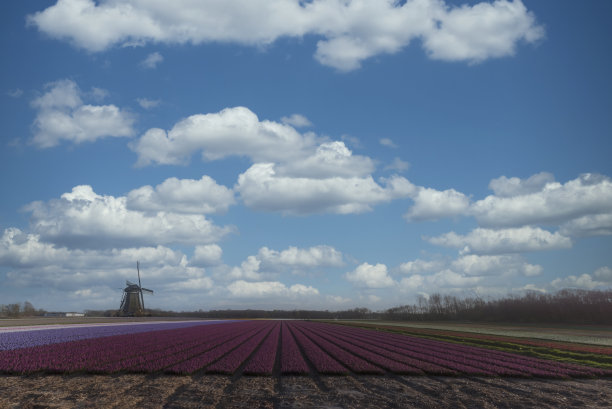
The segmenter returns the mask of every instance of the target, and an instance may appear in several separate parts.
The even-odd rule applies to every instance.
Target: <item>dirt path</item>
[[[34,376],[0,376],[0,408],[216,408],[269,408],[273,409],[306,408],[334,409],[341,408],[527,408],[612,408],[612,379],[569,380],[565,381],[488,378],[411,377],[403,376],[324,376],[316,378],[303,376],[257,377],[202,376],[130,375],[107,376],[101,375],[38,375]]]

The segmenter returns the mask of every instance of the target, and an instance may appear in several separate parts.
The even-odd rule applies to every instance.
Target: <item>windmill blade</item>
[[[143,288],[140,289],[144,292],[151,293],[151,294],[155,292],[154,291],[149,289]]]
[[[128,286],[132,286],[137,284],[131,282],[128,280],[126,280],[126,285]]]
[[[141,305],[143,310],[145,309],[144,303],[143,290],[142,290],[140,274],[139,267],[139,261],[137,261],[137,265],[138,281],[139,281],[138,286],[140,290]]]

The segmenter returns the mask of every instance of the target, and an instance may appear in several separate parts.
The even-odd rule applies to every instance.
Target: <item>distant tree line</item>
[[[203,311],[179,312],[154,309],[146,311],[148,316],[219,319],[259,318],[264,319],[370,319],[412,321],[466,321],[489,322],[546,323],[612,324],[612,290],[588,290],[566,289],[552,294],[528,292],[521,296],[511,295],[503,298],[486,300],[479,297],[458,298],[450,295],[432,294],[427,298],[420,296],[416,304],[400,306],[381,311],[374,312],[366,308],[356,308],[342,311],[314,310],[236,310],[232,309]],[[88,316],[112,316],[116,313],[115,309],[105,311],[87,311]]]
[[[485,322],[604,324],[612,325],[612,289],[604,290],[591,290],[565,289],[553,294],[530,292],[520,295],[510,295],[503,298],[486,300],[480,297],[472,297],[460,298],[450,295],[432,294],[427,298],[420,296],[415,304],[404,305],[381,311],[372,311],[366,308],[357,308],[340,311],[316,310],[260,310],[252,309],[238,310],[232,309],[220,310],[179,312],[156,309],[147,309],[146,316],[221,319],[283,319],[369,319],[411,321],[462,321]],[[0,305],[0,318],[43,316],[46,311],[35,309],[31,303],[27,301],[23,303]],[[85,315],[95,317],[116,316],[118,310],[87,310]]]
[[[6,305],[0,303],[0,317],[9,318],[27,317],[38,316],[42,316],[47,311],[41,310],[37,310],[28,300],[23,303],[14,303]]]
[[[478,297],[459,298],[448,295],[433,294],[429,298],[419,297],[417,304],[395,307],[376,314],[378,318],[389,320],[405,320],[409,321],[418,320],[429,321],[433,320],[462,321],[516,322],[533,323],[575,323],[612,324],[612,290],[597,291],[593,290],[565,289],[552,294],[529,292],[521,296],[509,296],[500,299],[484,300]]]

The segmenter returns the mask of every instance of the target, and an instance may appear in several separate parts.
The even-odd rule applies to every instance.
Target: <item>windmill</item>
[[[126,287],[123,291],[123,295],[120,307],[119,314],[125,316],[143,315],[144,311],[144,300],[143,293],[145,292],[153,294],[153,290],[142,288],[141,284],[139,267],[139,263],[137,260],[138,284],[133,283],[126,279]]]

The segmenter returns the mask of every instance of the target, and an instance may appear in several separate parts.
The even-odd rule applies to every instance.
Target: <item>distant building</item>
[[[43,317],[84,317],[85,315],[84,313],[70,312],[46,312]]]

